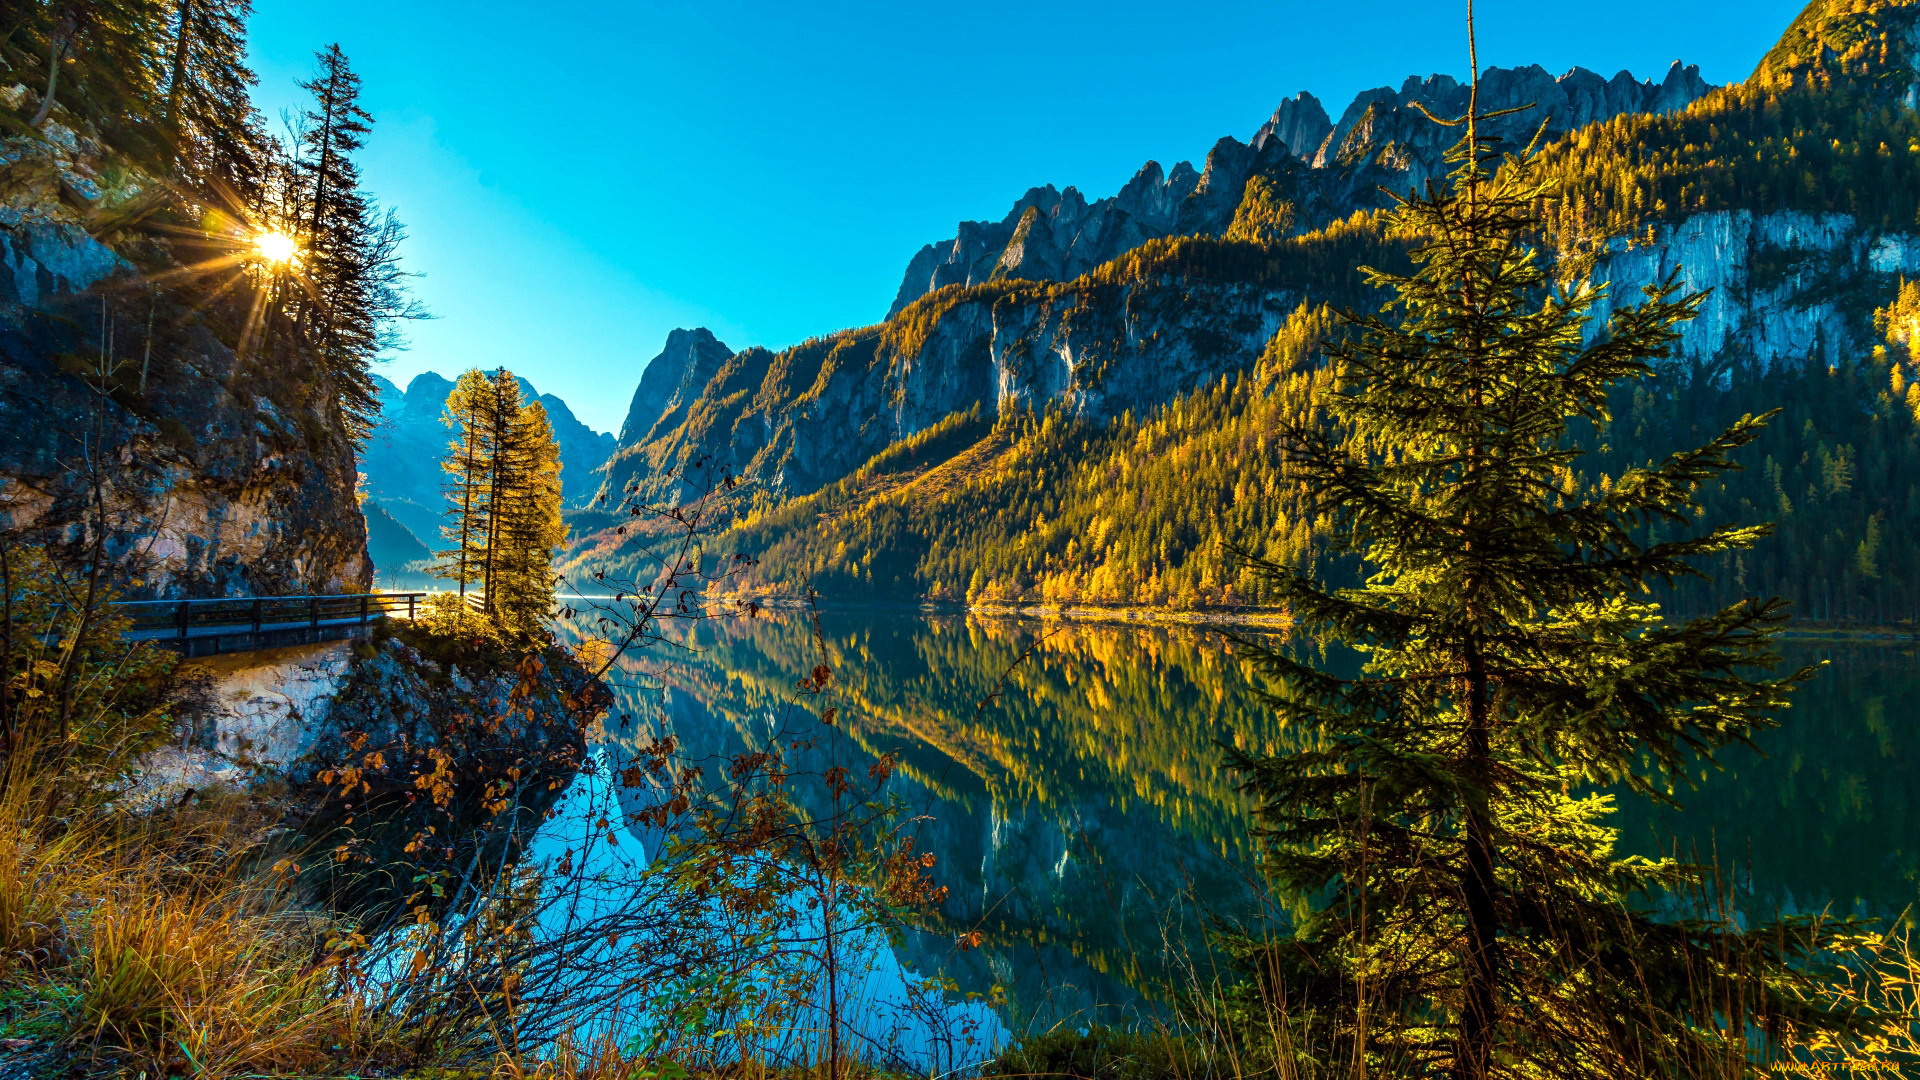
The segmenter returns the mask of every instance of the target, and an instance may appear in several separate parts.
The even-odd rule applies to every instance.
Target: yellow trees
[[[529,630],[537,628],[552,606],[555,580],[551,565],[553,553],[565,543],[567,530],[561,518],[560,457],[550,423],[541,403],[531,402],[521,407],[514,419],[516,457],[509,470],[495,469],[511,473],[505,496],[495,502],[491,587],[488,593],[495,617],[508,627]]]
[[[537,629],[552,605],[555,578],[551,569],[552,554],[565,540],[566,530],[560,516],[560,457],[550,423],[539,402],[523,402],[519,380],[503,367],[490,375],[475,369],[461,375],[447,401],[445,422],[457,432],[442,467],[448,474],[445,538],[450,546],[439,553],[438,575],[455,582],[463,596],[471,585],[477,587],[485,612],[505,629],[530,632]]]

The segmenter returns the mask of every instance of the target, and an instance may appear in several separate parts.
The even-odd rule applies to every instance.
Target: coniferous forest
[[[677,328],[644,364],[633,344],[673,311],[772,309],[850,270],[825,258],[783,199],[872,160],[810,113],[814,77],[755,59],[772,32],[785,57],[839,33],[830,93],[854,119],[926,103],[862,80],[970,30],[903,8],[885,20],[749,6],[759,17],[726,30],[724,85],[689,92],[683,56],[705,56],[700,8],[571,13],[566,46],[485,6],[423,0],[370,28],[342,14],[256,9],[250,0],[0,0],[0,1078],[304,1080],[1449,1080],[1920,1075],[1920,2],[1813,0],[1722,85],[1676,62],[1661,78],[1481,63],[1485,25],[1468,3],[1458,27],[1462,75],[1420,76],[1359,94],[1337,117],[1308,92],[1198,165],[1148,162],[1112,195],[1029,188],[1000,221],[966,221],[910,258],[878,321],[734,349],[708,329]],[[1054,59],[1122,68],[1173,46],[1084,34]],[[1323,46],[1371,72],[1393,18]],[[755,169],[714,168],[674,135],[713,129]],[[950,47],[983,96],[1011,61]],[[438,197],[412,238],[384,187]],[[919,176],[929,201],[998,173]],[[301,45],[290,67],[287,38],[337,17],[342,40]],[[608,41],[645,37],[669,48],[609,60]]]

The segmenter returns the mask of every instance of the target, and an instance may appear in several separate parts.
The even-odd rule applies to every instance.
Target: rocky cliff
[[[331,398],[287,377],[270,359],[236,353],[241,330],[193,292],[205,279],[187,275],[162,242],[122,238],[133,259],[95,234],[140,205],[139,180],[110,166],[100,146],[55,124],[47,141],[17,136],[0,143],[0,167],[9,182],[0,198],[0,515],[12,542],[87,546],[102,525],[106,553],[139,582],[133,594],[167,597],[299,593],[366,589],[369,579],[363,522],[356,507],[354,450]]]
[[[751,511],[741,549],[766,556],[777,531],[811,537],[806,550],[863,570],[890,536],[915,552],[964,541],[914,513],[951,493],[964,521],[1017,497],[1041,530],[1048,497],[1009,479],[1021,456],[975,429],[940,444],[935,488],[915,489],[911,475],[872,482],[875,504],[840,486],[808,502],[793,501],[844,480],[858,489],[877,455],[962,414],[989,422],[1029,411],[1092,423],[1147,415],[1250,368],[1284,318],[1304,303],[1367,310],[1380,301],[1358,269],[1405,267],[1406,248],[1382,229],[1380,187],[1403,190],[1436,177],[1457,131],[1430,121],[1465,110],[1467,88],[1442,75],[1362,94],[1335,119],[1309,94],[1289,99],[1246,141],[1222,139],[1201,169],[1149,165],[1115,197],[1089,202],[1073,190],[1033,189],[998,223],[964,223],[955,239],[920,252],[885,323],[815,339],[778,352],[756,348],[694,357],[681,340],[647,376],[654,386],[636,397],[657,420],[628,425],[605,493],[679,502],[699,493],[695,466],[705,462],[743,478]],[[1920,113],[1920,6],[1911,2],[1821,3],[1810,5],[1744,84],[1709,90],[1693,69],[1675,65],[1659,83],[1576,71],[1555,79],[1536,67],[1486,72],[1482,108],[1537,105],[1488,125],[1516,151],[1543,128],[1537,174],[1561,186],[1544,235],[1563,272],[1611,285],[1610,308],[1668,281],[1706,296],[1674,349],[1673,385],[1842,369],[1874,358],[1884,339],[1875,316],[1920,268]],[[581,550],[582,559],[632,560],[611,532]],[[1153,541],[1173,559],[1194,532],[1168,520]],[[1847,546],[1883,526],[1837,522]],[[1838,445],[1854,437],[1836,420],[1814,437]],[[788,586],[822,571],[788,566]],[[1885,366],[1859,377],[1885,390]],[[678,385],[667,409],[661,386]]]
[[[805,494],[851,471],[878,451],[957,412],[1055,408],[1092,420],[1146,410],[1251,362],[1288,312],[1306,299],[1360,301],[1357,265],[1394,262],[1398,253],[1355,215],[1386,202],[1382,188],[1405,190],[1441,174],[1454,132],[1426,118],[1463,111],[1468,90],[1452,77],[1436,75],[1361,94],[1335,123],[1311,94],[1288,99],[1248,142],[1221,138],[1201,169],[1148,163],[1117,195],[1089,202],[1076,189],[1033,188],[997,223],[963,222],[957,237],[916,254],[884,325],[822,337],[777,353],[755,347],[733,355],[706,330],[676,331],[644,375],[601,493],[612,502],[631,489],[648,498],[691,498],[710,480],[697,465],[739,473],[779,497]],[[1656,112],[1686,107],[1709,89],[1694,68],[1675,65],[1659,83],[1576,70],[1556,78],[1537,67],[1488,70],[1483,80],[1483,107],[1536,106],[1494,122],[1497,132],[1518,147],[1544,125],[1549,136],[1627,112]],[[1257,215],[1281,226],[1256,237],[1234,226]]]

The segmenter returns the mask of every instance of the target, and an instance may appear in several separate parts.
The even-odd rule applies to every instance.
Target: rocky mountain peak
[[[725,361],[733,355],[733,351],[704,327],[674,329],[668,335],[661,352],[647,363],[632,399],[627,416],[618,435],[618,445],[625,446],[643,441],[659,420],[677,403],[683,405],[692,401]]]
[[[1333,128],[1332,122],[1321,102],[1311,93],[1303,91],[1283,101],[1271,118],[1256,131],[1249,144],[1256,150],[1263,150],[1271,142],[1278,140],[1296,155],[1305,158],[1315,154]]]
[[[439,420],[444,409],[446,400],[453,388],[453,382],[433,372],[425,372],[416,376],[409,382],[401,398],[399,410],[410,419],[419,418]]]

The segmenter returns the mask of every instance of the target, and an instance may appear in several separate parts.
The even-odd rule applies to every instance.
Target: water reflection
[[[887,754],[900,762],[892,787],[915,815],[919,847],[937,856],[936,876],[950,891],[935,920],[894,947],[900,971],[951,977],[962,992],[1005,997],[1004,1020],[1014,1030],[1147,1008],[1153,988],[1208,975],[1201,912],[1239,918],[1257,903],[1248,868],[1247,815],[1220,749],[1275,750],[1285,735],[1259,705],[1241,662],[1219,634],[1183,628],[1078,625],[1057,629],[1030,621],[833,609],[822,613],[818,642],[807,619],[793,613],[700,623],[686,641],[693,651],[624,688],[613,730],[671,730],[694,757],[715,761],[765,744],[797,707],[794,683],[825,656],[835,673],[833,732],[800,752],[809,772],[840,765],[860,774]],[[1657,812],[1624,799],[1618,820],[1629,848],[1653,853],[1678,846],[1718,856],[1750,878],[1750,907],[1894,914],[1916,900],[1915,778],[1908,753],[1920,691],[1911,648],[1797,646],[1794,662],[1832,661],[1760,750],[1728,752],[1724,771],[1705,776],[1682,812]],[[980,948],[959,948],[955,939],[980,930]]]

